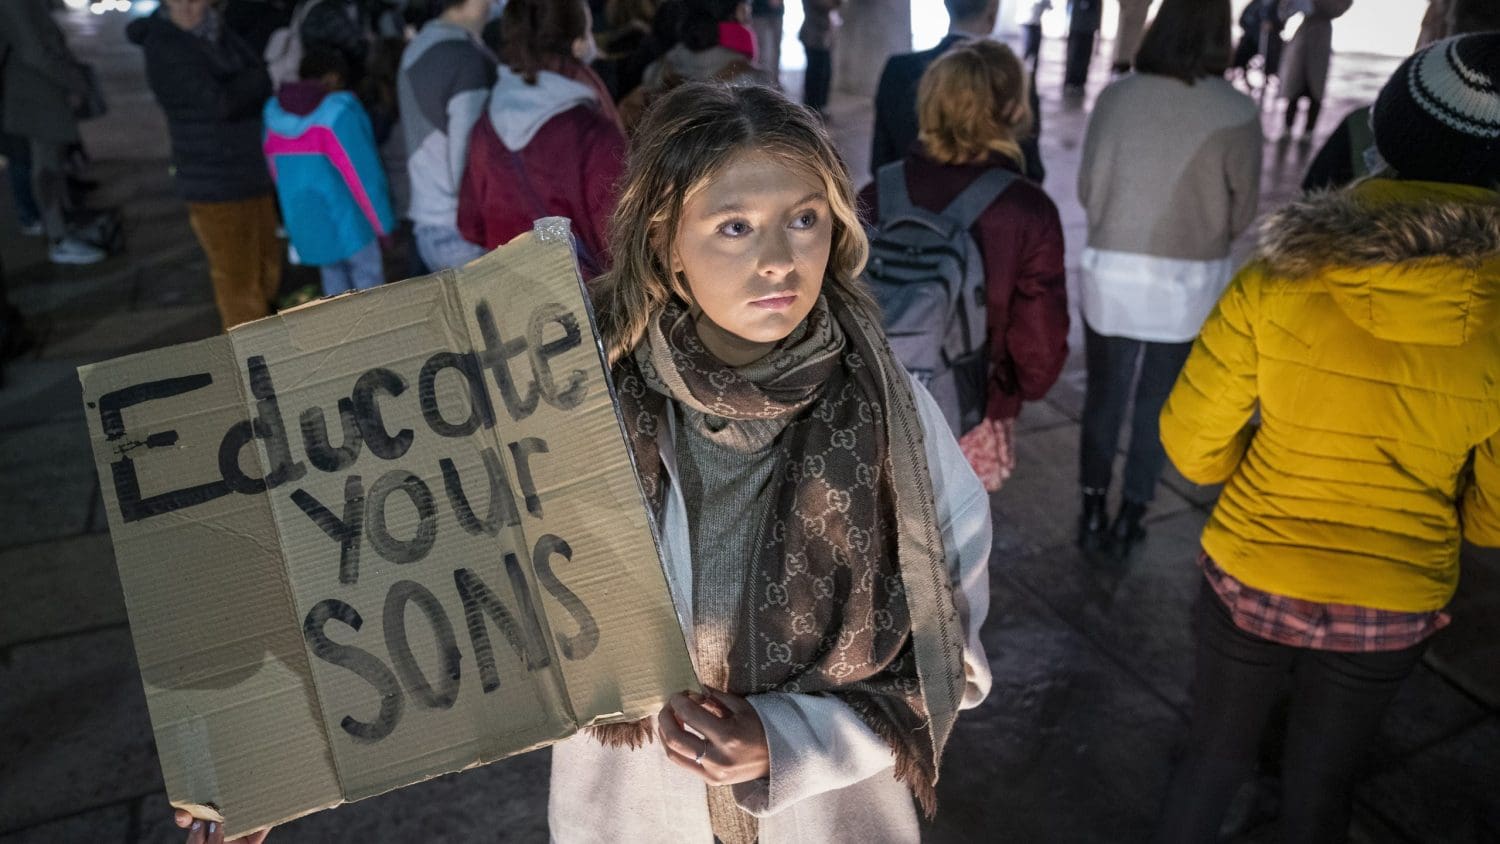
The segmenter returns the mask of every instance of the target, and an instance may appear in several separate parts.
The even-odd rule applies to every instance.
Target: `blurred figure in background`
[[[1103,0],[1068,0],[1070,16],[1064,79],[1064,93],[1073,96],[1081,96],[1088,77],[1089,68],[1095,51],[1098,34],[1102,24]]]
[[[1374,172],[1383,166],[1375,146],[1371,118],[1372,104],[1354,110],[1345,117],[1316,154],[1306,173],[1301,186],[1304,191],[1339,188]],[[1442,15],[1435,33],[1437,40],[1457,35],[1500,31],[1500,0],[1442,0],[1433,4],[1433,8],[1440,8]],[[1428,24],[1424,19],[1424,34]]]
[[[1135,55],[1144,32],[1151,0],[1119,0],[1119,11],[1113,57],[1112,70],[1115,74],[1122,74],[1130,71],[1133,65]]]
[[[459,267],[485,253],[483,248],[462,238],[457,225],[459,187],[466,160],[470,133],[483,112],[496,75],[495,59],[478,38],[491,10],[490,0],[432,0],[441,13],[426,23],[402,55],[397,87],[400,118],[407,151],[410,192],[409,215],[419,256],[430,271]]]
[[[750,25],[755,37],[755,48],[757,52],[756,66],[775,87],[780,87],[781,44],[784,30],[784,0],[751,0],[751,12]],[[804,0],[804,14],[807,6],[815,4],[818,0]]]
[[[597,276],[607,265],[606,223],[615,205],[615,185],[621,175],[626,148],[625,137],[606,89],[584,62],[592,50],[589,11],[583,0],[509,0],[502,17],[502,64],[485,113],[473,128],[460,189],[458,212],[459,230],[465,239],[490,250],[533,228],[533,220],[558,215],[571,219],[579,260],[585,279]]]
[[[75,235],[69,228],[66,213],[69,201],[67,174],[69,149],[81,142],[76,114],[91,91],[87,75],[68,47],[64,34],[51,16],[51,0],[5,0],[0,5],[0,82],[4,87],[0,130],[26,144],[26,153],[13,165],[29,165],[31,202],[48,241],[48,260],[61,264],[92,264],[107,258],[106,251]],[[16,193],[18,199],[26,198],[21,191]]]
[[[1286,103],[1284,118],[1285,137],[1290,137],[1298,114],[1300,100],[1308,100],[1302,137],[1312,137],[1324,97],[1332,54],[1332,21],[1347,12],[1353,0],[1282,0],[1279,14],[1283,21],[1298,13],[1303,14],[1303,20],[1292,40],[1287,46],[1281,71],[1282,93]]]
[[[901,159],[911,151],[918,135],[917,96],[920,79],[930,64],[951,47],[968,39],[988,37],[994,31],[999,11],[999,0],[943,0],[951,21],[948,34],[932,49],[890,56],[882,71],[875,98],[871,161],[872,175],[884,165]],[[1037,142],[1040,126],[1036,92],[1031,89],[1032,131],[1020,139],[1024,160],[1024,174],[1039,185],[1046,175]]]
[[[367,289],[384,283],[381,241],[392,233],[395,223],[385,176],[371,123],[358,99],[347,88],[348,68],[342,53],[323,47],[306,52],[300,64],[300,81],[286,83],[265,106],[265,152],[275,181],[285,226],[299,263],[320,267],[323,296],[333,296],[354,289]]]
[[[831,53],[838,25],[837,11],[843,0],[804,0],[804,22],[799,32],[799,39],[805,48],[807,59],[803,103],[821,113],[825,112],[829,99],[832,69]]]
[[[1043,34],[1042,21],[1045,13],[1053,8],[1052,0],[1034,0],[1030,4],[1026,19],[1022,26],[1024,45],[1024,59],[1027,64],[1034,85]]]
[[[224,25],[209,0],[166,0],[156,13],[129,23],[126,36],[144,51],[147,81],[167,119],[177,188],[188,204],[190,223],[208,259],[215,295],[224,329],[268,315],[281,283],[283,245],[277,234],[278,222],[275,197],[262,148],[262,110],[273,89],[261,57]]]

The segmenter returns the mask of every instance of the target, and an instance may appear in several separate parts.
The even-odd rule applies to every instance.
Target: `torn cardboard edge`
[[[170,801],[200,816],[223,813],[229,837],[553,743],[588,725],[650,717],[670,693],[696,684],[661,564],[660,541],[634,466],[592,307],[577,267],[567,221],[551,220],[467,267],[305,305],[211,339],[80,368],[95,454]],[[222,606],[234,606],[238,624],[226,630]]]

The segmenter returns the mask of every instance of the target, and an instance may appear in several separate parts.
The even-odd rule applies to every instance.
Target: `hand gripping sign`
[[[652,716],[668,694],[695,684],[565,225],[541,220],[536,230],[464,268],[339,297],[234,328],[223,336],[80,368],[84,397],[130,621],[169,797],[176,806],[221,811],[232,835],[551,743],[591,724]]]

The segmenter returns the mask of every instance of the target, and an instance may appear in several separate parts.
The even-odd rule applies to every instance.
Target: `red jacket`
[[[986,417],[993,419],[1015,418],[1023,401],[1043,399],[1058,377],[1067,357],[1068,312],[1063,232],[1055,204],[1039,185],[1020,177],[981,216],[971,230],[984,261],[992,378]],[[998,166],[1019,172],[1017,165],[999,154],[973,165],[943,165],[914,150],[905,159],[908,191],[913,203],[927,210],[940,211],[985,170]],[[873,182],[859,196],[860,214],[869,225],[878,220],[877,188]]]
[[[583,267],[586,277],[601,271],[608,265],[605,227],[616,202],[616,184],[623,171],[626,143],[620,128],[596,107],[581,105],[551,116],[524,147],[513,153],[503,144],[491,120],[481,116],[472,133],[459,193],[458,228],[465,240],[492,249],[531,229],[533,220],[545,216],[564,216],[572,219],[574,232],[594,267]]]

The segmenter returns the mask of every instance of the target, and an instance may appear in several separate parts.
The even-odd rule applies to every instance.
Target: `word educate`
[[[494,427],[498,418],[483,379],[489,373],[512,422],[530,417],[542,401],[563,412],[579,406],[587,391],[585,373],[574,369],[559,383],[551,361],[583,342],[577,318],[560,304],[547,303],[532,310],[525,336],[502,339],[488,303],[480,302],[474,312],[485,348],[463,353],[441,351],[426,359],[417,377],[416,400],[427,429],[441,438],[463,438]],[[373,722],[345,716],[340,725],[355,740],[375,742],[390,734],[401,718],[405,690],[423,707],[447,709],[456,703],[460,684],[460,655],[450,618],[433,592],[418,582],[403,579],[390,587],[381,613],[390,665],[366,649],[334,642],[324,629],[333,620],[359,632],[365,618],[347,602],[330,597],[315,603],[303,621],[303,635],[314,656],[357,674],[379,694],[380,708]],[[280,404],[265,358],[253,355],[246,360],[247,381],[256,405],[256,418],[232,425],[220,439],[217,481],[143,497],[131,451],[176,445],[178,434],[170,429],[118,445],[111,472],[122,520],[133,523],[233,494],[261,494],[299,481],[307,475],[307,464],[295,459]],[[289,498],[340,548],[339,583],[357,585],[363,540],[383,559],[402,566],[418,562],[430,554],[437,539],[438,509],[431,485],[412,472],[397,467],[380,475],[367,489],[359,473],[346,477],[341,515],[300,487]],[[324,407],[308,407],[297,415],[305,461],[322,473],[342,472],[355,464],[364,448],[382,461],[398,461],[410,450],[416,434],[410,427],[391,432],[381,409],[381,397],[396,399],[407,393],[411,384],[391,368],[375,367],[357,376],[349,395],[336,401],[342,439],[333,445]],[[505,551],[501,559],[520,608],[514,615],[495,592],[469,568],[452,572],[485,694],[501,685],[485,618],[492,620],[531,673],[551,665],[530,587],[515,551]],[[447,500],[463,531],[494,537],[521,524],[516,492],[494,447],[481,451],[489,488],[489,512],[482,518],[475,512],[453,459],[442,458],[438,466]],[[564,539],[547,533],[537,540],[528,559],[542,586],[565,608],[580,631],[574,636],[554,633],[559,652],[568,660],[584,660],[598,644],[599,628],[588,608],[554,573],[553,556],[571,560],[572,550]],[[107,440],[126,440],[123,410],[142,403],[190,393],[212,384],[212,374],[201,373],[133,385],[101,396],[96,404]],[[527,512],[540,518],[543,509],[531,472],[532,457],[549,452],[546,441],[530,436],[507,444]],[[406,635],[407,605],[419,607],[434,628],[441,664],[432,682],[416,662]],[[458,421],[444,417],[437,400],[438,377],[451,370],[467,385],[468,414]],[[392,535],[387,522],[387,502],[398,492],[410,501],[418,515],[416,533],[406,540]],[[259,439],[269,462],[263,477],[249,477],[241,467],[242,451]],[[524,384],[517,381],[516,360],[524,355],[529,364]],[[545,340],[551,325],[561,329],[561,337]]]

